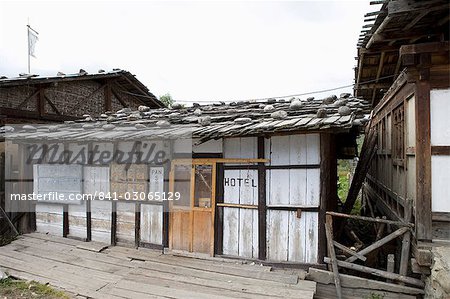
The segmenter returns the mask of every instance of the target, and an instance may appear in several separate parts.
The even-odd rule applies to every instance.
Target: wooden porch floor
[[[87,243],[70,239],[35,233],[22,236],[10,244],[0,248],[0,267],[4,268],[11,275],[18,278],[46,283],[79,296],[95,298],[261,298],[285,298],[312,299],[316,289],[316,283],[299,279],[295,271],[274,270],[266,266],[246,264],[231,260],[217,259],[203,260],[166,254],[162,255],[160,251],[142,248],[136,249],[121,247],[112,247],[99,251],[104,245],[93,242]]]

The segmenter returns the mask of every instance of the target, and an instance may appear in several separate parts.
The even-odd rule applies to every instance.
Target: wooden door
[[[173,250],[177,250],[201,253],[205,253],[213,255],[214,249],[214,216],[215,194],[215,175],[216,167],[215,163],[203,160],[175,160],[172,165],[172,169],[170,178],[171,192],[180,192],[180,200],[171,202],[170,209],[169,247]]]

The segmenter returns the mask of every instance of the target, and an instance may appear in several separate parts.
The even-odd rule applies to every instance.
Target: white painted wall
[[[435,89],[430,91],[431,135],[431,146],[450,146],[450,89]],[[448,197],[450,193],[450,156],[441,156],[433,155],[431,159],[432,183],[432,212],[450,212],[450,201]]]
[[[446,146],[450,145],[450,89],[435,89],[430,91],[430,102],[431,124],[431,145],[437,145]]]

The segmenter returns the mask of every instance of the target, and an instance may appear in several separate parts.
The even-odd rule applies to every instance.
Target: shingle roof
[[[145,106],[139,107],[139,111],[133,111],[129,108],[125,108],[114,113],[103,114],[97,117],[86,115],[84,119],[75,122],[70,121],[60,125],[35,128],[31,127],[17,129],[9,137],[16,139],[32,139],[47,140],[102,141],[122,139],[127,140],[137,140],[145,138],[173,138],[183,136],[191,136],[195,138],[199,138],[203,141],[226,137],[263,135],[281,132],[294,132],[315,130],[347,131],[353,128],[360,129],[365,125],[368,119],[364,116],[371,112],[369,102],[352,97],[348,94],[342,94],[340,98],[333,96],[318,100],[311,98],[307,100],[301,100],[297,98],[279,100],[271,99],[260,101],[246,101],[234,102],[226,104],[222,102],[208,105],[194,104],[188,108],[176,103],[170,108],[151,109]]]

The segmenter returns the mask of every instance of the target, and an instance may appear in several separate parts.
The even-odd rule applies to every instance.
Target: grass
[[[61,291],[56,290],[47,285],[38,283],[34,281],[28,282],[20,280],[16,280],[11,278],[7,278],[0,281],[0,297],[3,298],[13,299],[30,298],[36,298],[40,299],[47,298],[51,299],[70,298],[68,295]]]

